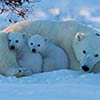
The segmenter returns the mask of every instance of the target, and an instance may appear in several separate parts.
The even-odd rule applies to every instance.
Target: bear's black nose
[[[89,71],[89,66],[88,68],[85,64],[83,67],[82,65],[82,69],[86,72]]]
[[[32,52],[35,53],[37,51],[34,49],[32,49]]]
[[[12,45],[11,48],[12,50],[15,49],[15,46]]]

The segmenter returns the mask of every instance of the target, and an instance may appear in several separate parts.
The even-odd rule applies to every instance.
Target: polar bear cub
[[[35,53],[30,52],[32,51],[30,50],[25,38],[25,33],[24,35],[18,32],[10,32],[8,35],[8,40],[9,42],[8,43],[10,50],[15,51],[16,55],[16,59],[18,64],[23,68],[27,70],[29,74],[36,73],[37,73],[41,72],[42,68],[42,57],[39,53],[33,52]]]
[[[64,51],[60,48],[52,43],[48,41],[46,40],[48,39],[44,39],[42,36],[38,35],[33,35],[29,37],[28,42],[29,45],[32,52],[36,51],[40,53],[42,55],[43,59],[43,70],[44,72],[49,71],[61,69],[67,69],[69,67],[69,63],[68,58]]]

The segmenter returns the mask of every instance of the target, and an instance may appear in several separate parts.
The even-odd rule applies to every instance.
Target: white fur
[[[0,74],[7,76],[15,76],[19,77],[27,75],[26,70],[25,72],[23,68],[19,68],[21,67],[17,64],[15,56],[15,53],[11,52],[8,47],[8,43],[7,34],[3,33],[1,33],[0,36],[0,49],[2,52],[0,54]]]
[[[44,71],[49,71],[61,69],[67,69],[69,65],[68,62],[69,64],[68,58],[64,51],[60,48],[52,43],[47,41],[47,39],[44,39],[42,36],[38,35],[33,35],[29,38],[28,43],[32,52],[33,48],[34,49],[38,52],[43,56],[43,71],[46,72]]]
[[[14,75],[12,71],[9,70],[12,69],[19,69],[19,67],[16,61],[16,57],[15,53],[11,51],[8,49],[7,34],[9,32],[17,32],[26,33],[26,38],[30,33],[31,35],[35,33],[35,34],[39,34],[43,36],[44,37],[46,37],[51,41],[56,44],[60,47],[64,49],[65,53],[67,53],[70,61],[70,69],[73,70],[80,70],[80,59],[77,59],[79,55],[78,56],[75,52],[77,48],[73,43],[75,42],[75,36],[77,33],[78,32],[82,32],[86,34],[88,33],[92,35],[93,34],[97,33],[100,34],[100,32],[96,31],[96,30],[76,21],[70,20],[63,22],[59,22],[45,21],[41,21],[25,20],[26,21],[19,22],[13,25],[12,25],[0,32],[0,74],[2,74],[8,76]],[[100,72],[100,61],[98,61],[94,66],[92,72]],[[87,48],[90,48],[91,42],[90,42]],[[99,46],[100,41],[96,42]],[[87,41],[89,40],[84,39]],[[75,48],[72,47],[74,46]],[[95,45],[94,46],[95,48]],[[16,74],[16,71],[15,72]]]
[[[89,69],[85,72],[91,72],[96,63],[100,61],[100,44],[99,46],[100,40],[100,36],[96,35],[98,33],[92,34],[86,34],[82,32],[78,32],[75,37],[74,45],[73,45],[75,52],[76,56],[80,63],[80,67],[84,72],[84,66],[88,68]]]
[[[17,62],[21,67],[26,69],[26,67],[29,73],[29,75],[33,73],[37,73],[41,72],[42,68],[42,58],[40,54],[38,53],[33,53],[31,52],[27,43],[24,37],[21,33],[17,32],[10,32],[8,36],[8,40],[10,40],[9,43],[9,47],[11,50],[16,52],[16,58]],[[14,46],[14,49],[10,48],[13,46]],[[17,40],[17,44],[16,42]]]

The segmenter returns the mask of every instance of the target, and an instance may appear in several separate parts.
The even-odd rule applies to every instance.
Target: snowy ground
[[[56,71],[38,74],[27,77],[20,78],[10,77],[5,77],[1,75],[0,78],[0,100],[100,100],[100,74],[96,74],[90,73],[92,74],[86,74],[79,71],[61,70],[57,71]],[[95,28],[99,30],[100,26],[100,0],[42,0],[42,1],[35,4],[33,9],[33,12],[29,14],[28,15],[27,19],[38,19],[47,20],[45,19],[56,21],[65,21],[68,19],[74,19],[79,21],[87,25],[90,25]],[[0,15],[0,29],[3,29],[12,24],[9,22],[9,18],[11,18],[16,21],[19,21],[24,20],[10,12],[6,12]],[[27,4],[22,5],[26,7],[27,7]],[[11,15],[8,14],[11,13]]]
[[[28,77],[20,78],[18,79],[14,77],[10,77],[6,78],[2,76],[0,76],[0,100],[90,100],[100,100],[100,74],[92,74],[94,73],[88,74],[84,74],[78,71],[60,70],[58,71],[50,72],[34,75]]]

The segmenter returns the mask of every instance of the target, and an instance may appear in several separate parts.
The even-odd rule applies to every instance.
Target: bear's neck
[[[27,52],[29,48],[26,42],[25,42],[22,47],[16,50],[16,55],[18,60],[19,59],[23,58],[23,57]]]
[[[43,57],[47,57],[47,56],[51,55],[52,52],[51,52],[53,48],[52,49],[53,45],[52,47],[53,44],[49,42],[46,43],[46,47],[41,53],[41,54]]]

